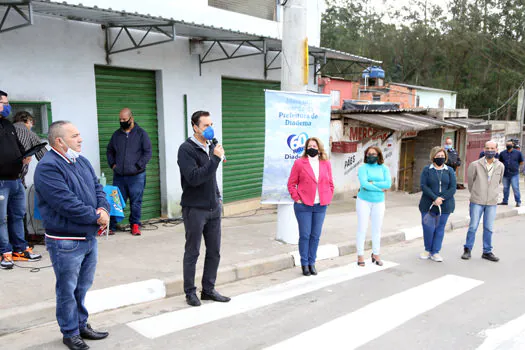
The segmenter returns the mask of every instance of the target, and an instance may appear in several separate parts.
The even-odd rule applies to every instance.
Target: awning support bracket
[[[199,55],[199,74],[202,75],[202,65],[209,63],[229,60],[239,58],[263,55],[265,54],[264,41],[235,40],[202,40],[202,42],[208,42],[212,44],[206,50],[203,55]],[[212,50],[216,46],[220,48],[221,54],[219,58],[208,58]],[[239,50],[244,46],[248,46],[255,49],[256,52],[249,53],[239,54]],[[224,44],[231,44],[236,45],[231,53],[224,47]],[[256,45],[255,42],[263,43],[263,48]]]
[[[105,42],[106,60],[109,65],[110,64],[110,60],[109,56],[118,53],[130,51],[174,41],[176,37],[176,33],[174,24],[154,24],[150,25],[124,26],[102,25],[102,28],[105,32],[106,44]],[[116,49],[117,43],[127,37],[129,40],[131,45]],[[130,30],[136,29],[144,31],[138,40],[131,34]],[[144,42],[149,38],[156,34],[162,36],[153,41],[145,44]],[[112,39],[111,32],[112,28],[118,30],[117,34]]]
[[[0,33],[2,33],[29,26],[33,24],[33,10],[32,5],[30,1],[25,1],[18,4],[4,4],[0,3],[0,7],[1,5],[8,6],[0,22]],[[24,20],[24,23],[8,26],[6,22],[7,22],[8,18],[12,19],[15,12]],[[23,10],[27,10],[27,14],[23,11]],[[22,8],[26,6],[28,8]]]

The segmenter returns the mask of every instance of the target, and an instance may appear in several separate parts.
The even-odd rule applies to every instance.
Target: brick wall
[[[434,130],[420,131],[416,138],[415,151],[414,158],[415,160],[413,176],[413,192],[420,192],[420,176],[422,171],[425,166],[430,164],[430,160],[429,158],[431,149],[436,146],[440,146],[442,138],[443,132],[441,129],[432,129]]]

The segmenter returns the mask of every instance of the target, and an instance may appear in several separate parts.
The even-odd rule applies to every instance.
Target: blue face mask
[[[3,117],[7,118],[11,113],[11,106],[9,105],[4,105],[3,108],[2,112],[0,112],[0,115]]]
[[[214,138],[214,129],[210,126],[205,129],[206,130],[202,133],[204,137],[204,138],[210,141]]]
[[[448,150],[452,149],[452,145],[446,145],[445,144],[444,149]]]

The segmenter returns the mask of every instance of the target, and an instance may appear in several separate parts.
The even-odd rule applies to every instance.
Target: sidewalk
[[[114,236],[99,239],[99,259],[95,281],[91,291],[154,279],[161,280],[156,283],[142,285],[149,294],[172,296],[183,293],[182,284],[182,260],[185,242],[183,225],[159,225],[157,230],[143,231],[143,236],[135,237],[120,231]],[[293,267],[294,260],[290,253],[297,250],[297,245],[286,245],[275,240],[276,224],[276,213],[273,209],[254,214],[223,219],[221,263],[217,285]],[[0,311],[0,336],[7,333],[54,320],[54,274],[50,267],[34,273],[16,267],[12,270],[0,271],[0,282],[2,286],[0,296],[2,307]],[[384,223],[382,244],[386,245],[420,236],[420,215],[417,206],[421,194],[408,194],[390,191],[387,195],[387,208]],[[355,253],[355,231],[357,224],[357,216],[354,210],[355,200],[333,203],[328,210],[320,243],[327,253],[326,258]],[[468,223],[468,190],[459,190],[456,195],[456,212],[450,217],[448,229],[466,227]],[[118,299],[121,292],[113,289],[112,294],[95,293],[105,304],[94,309],[101,310],[112,308],[110,298]],[[41,262],[20,264],[26,266],[43,266],[50,265],[49,257],[43,246],[36,246],[35,251],[44,255]],[[517,215],[512,198],[509,207],[498,207],[498,218]],[[203,241],[197,271],[201,273],[204,259],[204,245]],[[133,294],[133,286],[124,286],[125,294]],[[151,300],[139,297],[135,302]],[[117,302],[116,307],[124,305]],[[160,290],[154,290],[159,284]]]

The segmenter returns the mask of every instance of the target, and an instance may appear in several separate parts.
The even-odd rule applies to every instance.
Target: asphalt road
[[[495,254],[501,258],[501,262],[495,263],[481,259],[481,232],[479,232],[471,261],[460,260],[465,234],[464,229],[446,234],[442,253],[444,263],[418,260],[418,256],[422,249],[422,239],[385,248],[382,255],[386,263],[382,269],[368,263],[365,268],[356,267],[354,255],[318,263],[319,276],[301,277],[299,268],[230,284],[221,288],[219,292],[233,297],[232,303],[226,304],[204,302],[200,308],[188,308],[182,296],[95,315],[90,320],[94,328],[104,328],[110,330],[110,337],[102,341],[87,343],[94,349],[211,349],[215,350],[270,349],[437,349],[525,349],[525,276],[522,272],[525,259],[519,248],[525,246],[524,216],[497,221],[493,242]],[[16,349],[64,349],[57,324],[49,324],[0,338],[0,344]]]

